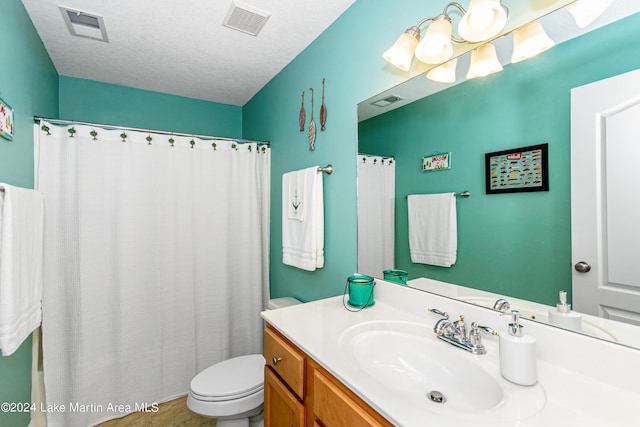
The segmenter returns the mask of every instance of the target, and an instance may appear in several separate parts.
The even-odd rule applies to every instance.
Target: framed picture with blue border
[[[548,144],[543,144],[512,149],[485,154],[485,168],[486,194],[545,191],[549,191],[548,166]]]
[[[0,97],[0,136],[8,140],[13,140],[14,133],[14,129],[13,108],[2,99]]]

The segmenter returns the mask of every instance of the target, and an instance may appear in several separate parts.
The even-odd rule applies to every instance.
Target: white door
[[[640,325],[640,70],[631,72],[573,89],[571,93],[571,184],[573,289],[573,307],[576,311]]]

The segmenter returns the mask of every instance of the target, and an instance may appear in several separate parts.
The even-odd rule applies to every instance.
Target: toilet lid
[[[206,400],[224,400],[242,397],[255,393],[263,388],[265,359],[261,354],[254,354],[228,359],[218,363],[206,369],[194,377],[191,382],[191,391],[196,394],[209,399]]]

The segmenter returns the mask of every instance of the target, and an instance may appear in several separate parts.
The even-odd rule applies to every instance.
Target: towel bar
[[[328,174],[329,175],[331,175],[333,171],[333,166],[330,164],[325,167],[318,167],[317,171],[320,172],[324,172]]]
[[[461,197],[466,198],[470,197],[470,192],[468,191],[462,191],[464,192],[456,193],[453,195],[456,197]],[[408,198],[408,195],[407,195],[403,197],[406,199]]]

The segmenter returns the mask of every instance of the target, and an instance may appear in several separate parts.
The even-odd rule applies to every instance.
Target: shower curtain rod
[[[53,124],[80,125],[100,127],[109,129],[129,131],[148,132],[152,132],[156,134],[174,136],[195,137],[203,139],[219,140],[230,141],[240,143],[255,143],[259,145],[263,145],[270,146],[270,142],[266,141],[259,141],[231,138],[202,135],[177,132],[173,132],[129,127],[101,124],[86,122],[52,119],[34,116],[34,122],[46,121]]]

